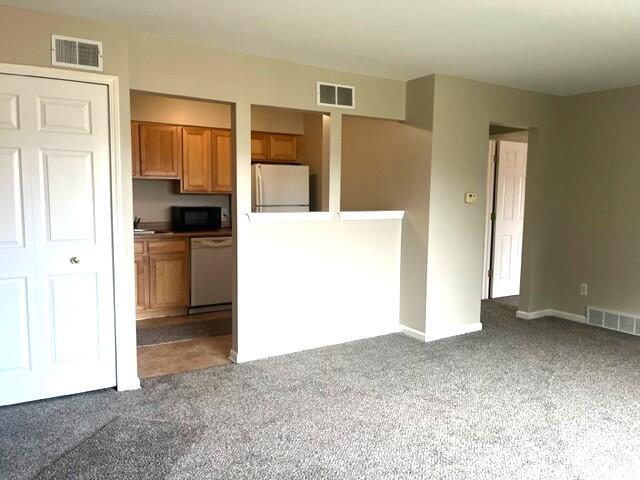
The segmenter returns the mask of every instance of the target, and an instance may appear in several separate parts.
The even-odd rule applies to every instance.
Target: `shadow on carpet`
[[[90,478],[99,479],[129,479],[133,478],[162,479],[166,477],[175,463],[201,436],[205,426],[194,423],[181,423],[177,421],[138,420],[130,418],[117,417],[90,437],[62,456],[55,462],[40,472],[35,478],[39,480],[50,479]]]

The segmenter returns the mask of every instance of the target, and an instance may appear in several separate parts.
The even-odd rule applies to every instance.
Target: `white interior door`
[[[488,299],[490,295],[489,289],[490,279],[488,274],[491,269],[492,230],[493,222],[491,216],[493,210],[494,192],[495,170],[495,164],[494,160],[497,147],[497,141],[489,139],[489,148],[487,162],[486,194],[485,211],[485,227],[484,250],[483,266],[482,289],[482,299]]]
[[[0,74],[0,244],[0,303],[3,307],[0,319],[0,405],[86,391],[115,385],[115,354],[110,186],[109,121],[107,86],[67,81]]]
[[[523,143],[504,141],[498,141],[498,154],[496,186],[496,203],[494,233],[492,286],[492,297],[499,297],[515,295],[519,295],[522,246],[526,176],[527,144]]]

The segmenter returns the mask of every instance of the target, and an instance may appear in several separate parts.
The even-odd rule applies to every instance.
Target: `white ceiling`
[[[99,20],[139,30],[158,33],[187,42],[352,72],[405,80],[433,73],[447,74],[542,92],[563,95],[640,84],[640,0],[293,0],[46,0],[0,0],[1,3],[32,9]]]

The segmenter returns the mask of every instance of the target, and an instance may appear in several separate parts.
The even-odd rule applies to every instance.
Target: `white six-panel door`
[[[76,82],[0,74],[0,405],[115,386],[115,360],[112,246],[110,190],[109,116],[106,86]]]
[[[498,157],[496,185],[496,198],[492,286],[492,297],[499,297],[515,295],[519,295],[521,263],[526,176],[527,144],[523,143],[504,141],[498,141]]]

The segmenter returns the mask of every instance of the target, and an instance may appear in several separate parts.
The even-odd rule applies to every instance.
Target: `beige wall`
[[[328,159],[329,153],[327,144],[325,140],[324,115],[317,113],[305,113],[303,118],[304,130],[304,134],[302,138],[302,146],[304,154],[304,163],[309,166],[310,174],[310,206],[312,211],[321,211],[323,207],[322,197],[323,187],[323,164],[328,163]]]
[[[231,105],[220,102],[175,97],[136,91],[131,91],[131,120],[157,122],[231,129]],[[259,106],[252,106],[251,111],[252,130],[303,135],[303,112],[297,110]]]
[[[50,66],[50,49],[51,33],[103,40],[105,73],[117,75],[120,80],[121,155],[123,159],[122,187],[125,192],[124,203],[131,211],[123,223],[129,226],[123,235],[131,239],[132,218],[130,143],[130,117],[129,88],[140,91],[234,103],[232,110],[232,123],[235,127],[234,145],[236,157],[233,203],[235,236],[234,249],[237,261],[234,324],[250,315],[253,292],[251,283],[255,268],[249,260],[258,244],[252,241],[255,232],[249,228],[246,213],[250,211],[250,161],[251,105],[263,105],[317,111],[315,89],[318,80],[355,86],[358,98],[355,114],[385,118],[404,119],[405,101],[405,82],[378,78],[289,63],[261,57],[238,54],[176,42],[160,36],[125,30],[100,23],[0,6],[0,62],[33,65]],[[328,109],[332,116],[330,141],[331,163],[323,166],[328,180],[322,186],[328,206],[335,210],[339,204],[341,110]],[[121,295],[131,306],[131,356],[135,359],[134,287]],[[254,345],[256,331],[245,329],[245,345]],[[283,292],[277,284],[268,293],[278,298]],[[234,350],[242,350],[242,340],[234,336]],[[133,263],[133,248],[122,261]],[[292,312],[299,320],[305,312]],[[309,281],[313,280],[314,272],[309,271]],[[129,284],[133,286],[133,269]],[[299,332],[293,331],[292,342]]]
[[[550,225],[546,216],[553,187],[548,179],[552,171],[556,134],[557,98],[549,96],[450,77],[436,75],[413,80],[407,84],[407,122],[432,131],[432,141],[427,208],[423,218],[427,220],[426,277],[426,319],[425,330],[428,337],[461,332],[480,321],[480,302],[482,287],[484,237],[485,233],[484,208],[486,201],[487,139],[490,123],[532,128],[529,135],[529,156],[525,219],[525,233],[520,305],[523,310],[547,308],[550,289],[544,260],[550,248],[548,240]],[[464,204],[464,194],[468,191],[478,192],[478,202],[473,205]]]
[[[131,91],[130,99],[131,119],[139,121],[154,122],[228,129],[231,129],[231,106],[227,104],[208,101],[172,97],[135,91]]]
[[[640,105],[640,86],[565,98],[561,99],[560,131],[564,134],[558,148],[559,160],[551,178],[555,184],[552,234],[554,245],[553,256],[549,258],[549,277],[553,281],[550,308],[583,315],[585,306],[589,305],[616,310],[636,315],[640,315],[640,204],[638,193],[640,178],[640,117],[637,110]],[[582,281],[589,285],[588,296],[579,296],[579,285]]]
[[[528,142],[528,130],[521,130],[521,131],[506,133],[502,133],[490,134],[489,137],[492,140],[504,140],[513,142],[524,143]]]
[[[358,97],[356,114],[401,120],[404,116],[405,82],[358,75],[296,64],[260,57],[240,54],[180,43],[155,35],[138,32],[129,32],[130,77],[132,89],[231,102],[246,102],[253,105],[259,105],[318,111],[316,103],[316,81],[322,80],[340,84],[355,85]]]
[[[177,193],[178,182],[174,180],[133,180],[133,215],[140,217],[142,222],[169,222],[171,218],[170,206],[218,206],[224,209],[228,215],[230,204],[230,198],[226,195],[202,195]]]
[[[275,108],[255,105],[251,107],[251,122],[252,130],[279,133],[302,135],[304,132],[303,118],[304,112],[297,110],[281,108]]]
[[[431,146],[431,136],[430,131],[400,122],[359,117],[343,116],[342,149],[341,211],[362,210],[405,210],[405,217],[403,222],[400,319],[402,324],[424,332],[425,307],[426,255],[426,224],[428,201],[428,181]]]
[[[137,32],[129,32],[130,79],[132,88],[145,91],[231,102],[235,103],[234,117],[236,128],[235,148],[236,156],[234,193],[232,199],[233,223],[236,239],[234,246],[237,260],[234,325],[238,327],[238,319],[250,314],[254,291],[249,287],[256,267],[248,261],[255,245],[252,241],[252,231],[246,221],[245,214],[250,211],[251,174],[250,151],[251,105],[264,105],[304,110],[317,111],[315,87],[318,80],[355,86],[358,98],[356,114],[386,118],[402,119],[404,115],[405,82],[382,79],[293,64],[265,58],[238,54],[184,44],[153,35]],[[331,114],[330,163],[325,166],[322,189],[327,203],[324,209],[337,211],[339,204],[341,113],[339,109],[328,109]],[[255,334],[249,329],[234,328],[238,335],[234,338],[233,347],[242,357],[243,343],[253,345],[252,336],[242,340],[241,336]],[[281,295],[277,285],[269,284],[272,296]]]

